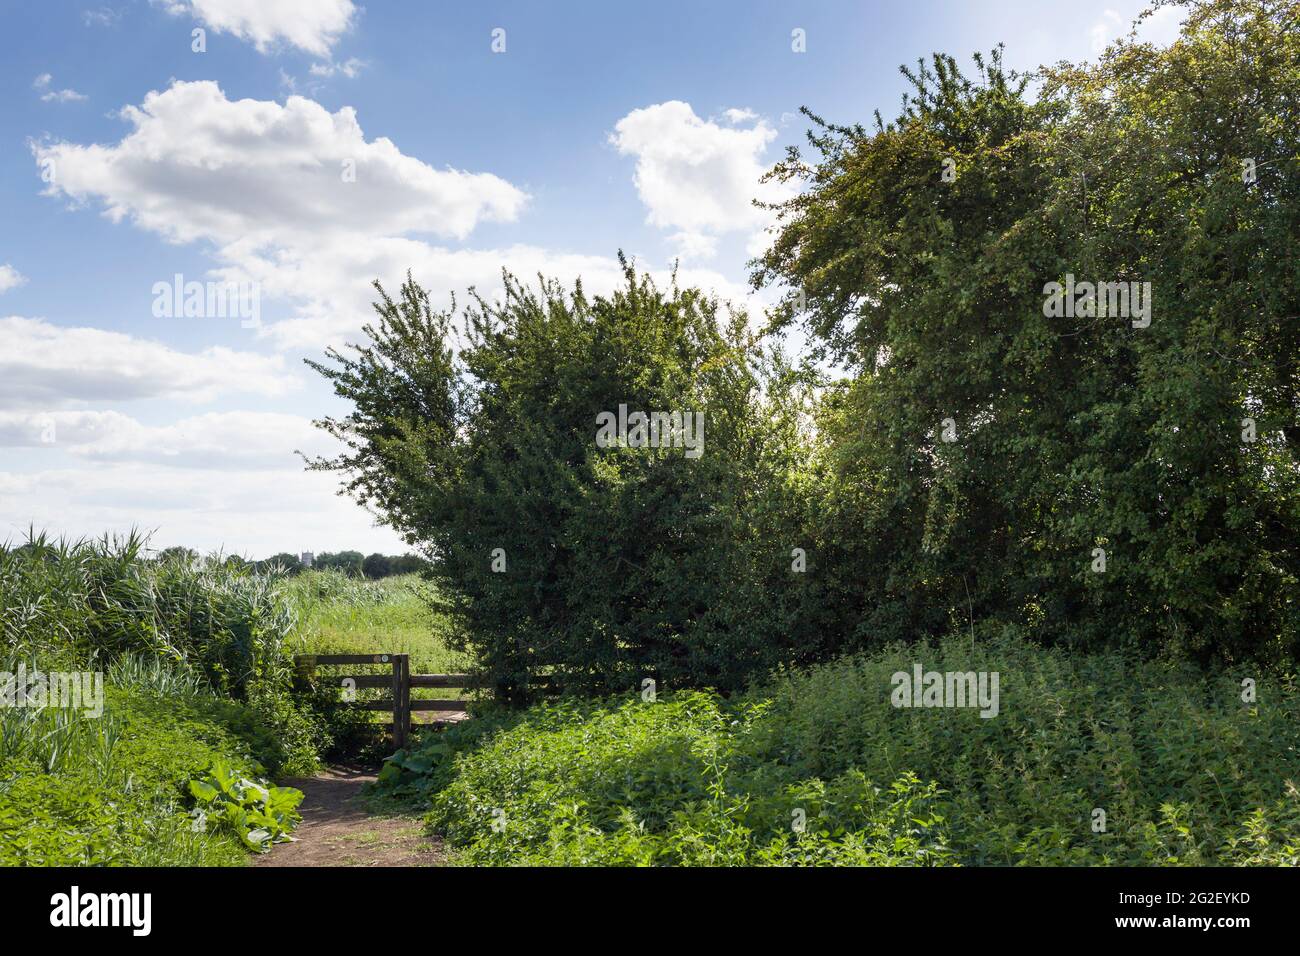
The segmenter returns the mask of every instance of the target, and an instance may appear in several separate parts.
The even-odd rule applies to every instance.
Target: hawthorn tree
[[[800,542],[795,494],[800,467],[802,377],[748,331],[746,315],[726,312],[697,289],[660,289],[624,261],[624,284],[611,295],[593,297],[544,279],[533,289],[506,275],[506,299],[498,305],[473,296],[461,315],[468,345],[456,353],[450,343],[455,310],[435,311],[424,289],[408,277],[395,301],[378,284],[377,321],[365,328],[367,342],[312,364],[354,408],[347,416],[318,423],[345,444],[344,455],[311,466],[345,473],[345,487],[427,555],[446,608],[460,622],[459,639],[503,689],[518,689],[539,672],[557,676],[566,687],[582,690],[637,688],[642,680],[734,688],[777,663],[809,654],[817,639],[796,626],[803,576],[790,573],[791,552]],[[598,415],[633,410],[703,414],[703,454],[689,458],[682,447],[637,447],[630,441],[603,448],[596,441]]]
[[[908,72],[915,88],[896,121],[867,128],[832,126],[813,116],[816,163],[793,151],[772,175],[806,184],[803,192],[778,208],[779,236],[752,273],[755,286],[782,284],[791,290],[778,324],[794,322],[797,302],[819,354],[846,370],[822,411],[822,428],[832,453],[819,534],[834,555],[820,584],[840,626],[869,635],[911,637],[971,620],[1014,625],[1061,644],[1116,643],[1175,649],[1198,657],[1294,659],[1297,648],[1298,416],[1297,185],[1300,181],[1300,36],[1294,3],[1213,0],[1193,5],[1179,40],[1165,49],[1125,38],[1093,64],[1044,68],[1034,100],[993,54],[969,80],[947,56]],[[1148,317],[1099,313],[1100,295],[1075,318],[1053,313],[1046,289],[1071,277],[1094,282],[1150,283],[1154,305]]]

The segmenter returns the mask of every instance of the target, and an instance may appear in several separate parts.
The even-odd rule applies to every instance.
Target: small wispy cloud
[[[279,68],[279,80],[281,88],[289,94],[316,97],[325,86],[327,80],[340,75],[350,79],[356,78],[369,63],[353,57],[342,62],[320,61],[311,64],[306,75],[299,77],[286,72],[283,68]]]
[[[331,77],[340,74],[350,79],[356,77],[367,64],[354,56],[341,63],[327,62],[314,63],[310,68],[311,75],[319,77]]]
[[[121,18],[123,12],[106,6],[93,9],[89,9],[83,12],[83,22],[88,27],[96,26],[107,27],[115,25]]]
[[[26,282],[26,278],[9,264],[2,264],[0,267],[0,292],[4,292],[10,289],[18,287]]]
[[[41,100],[47,102],[74,102],[87,100],[87,96],[69,88],[58,90],[52,88],[52,74],[44,73],[37,76],[33,83],[33,88],[41,93]]]

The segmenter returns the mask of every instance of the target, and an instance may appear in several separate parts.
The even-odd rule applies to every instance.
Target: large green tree
[[[820,532],[828,553],[824,604],[861,635],[913,636],[974,618],[1024,625],[1046,640],[1169,646],[1200,656],[1290,658],[1296,654],[1300,513],[1295,442],[1300,425],[1296,244],[1300,215],[1300,28],[1294,3],[1217,0],[1193,4],[1179,41],[1163,49],[1127,38],[1092,64],[1044,69],[1034,98],[991,56],[970,80],[942,55],[908,74],[916,87],[897,120],[868,129],[815,122],[813,163],[794,150],[773,174],[806,186],[780,209],[780,234],[752,276],[756,285],[784,284],[791,290],[782,322],[792,322],[800,305],[814,343],[847,372],[822,411],[829,466]],[[1057,314],[1045,290],[1072,277],[1081,282],[1151,283],[1151,315]]]
[[[474,296],[461,315],[467,345],[457,353],[450,347],[455,311],[434,311],[424,290],[409,278],[396,301],[379,288],[378,321],[366,328],[367,342],[314,365],[354,407],[348,416],[319,423],[347,445],[343,456],[313,465],[346,473],[347,488],[429,556],[440,590],[481,666],[504,687],[522,687],[530,676],[548,673],[570,688],[590,690],[637,687],[643,679],[733,687],[776,663],[808,655],[813,644],[797,622],[803,575],[793,570],[799,520],[793,502],[800,478],[803,419],[801,377],[749,332],[745,315],[728,313],[696,289],[660,289],[625,263],[625,283],[611,295],[592,297],[543,279],[531,288],[506,275],[506,298],[498,305]],[[597,440],[599,416],[620,412],[677,412],[703,416],[700,454],[682,447],[639,447],[632,437],[604,448]]]

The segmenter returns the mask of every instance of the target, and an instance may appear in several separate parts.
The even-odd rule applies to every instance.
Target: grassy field
[[[308,571],[288,581],[287,594],[299,617],[295,633],[295,654],[333,654],[405,653],[409,655],[412,674],[464,672],[469,665],[468,658],[447,648],[448,622],[430,606],[428,585],[415,574],[375,580],[354,579],[333,571]],[[457,690],[416,689],[411,696],[421,698],[460,696]],[[349,673],[385,673],[387,668],[350,668]],[[427,720],[430,714],[416,713],[415,720]],[[381,692],[369,692],[372,697],[386,696]]]
[[[301,653],[409,653],[413,672],[427,673],[456,671],[466,665],[463,658],[445,647],[446,622],[429,607],[427,587],[415,574],[370,581],[350,578],[333,571],[309,571],[289,581],[286,593],[300,616],[295,638]]]

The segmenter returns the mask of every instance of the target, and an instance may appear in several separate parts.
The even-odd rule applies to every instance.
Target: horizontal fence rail
[[[383,699],[347,702],[361,710],[390,712],[392,716],[392,737],[395,748],[404,748],[408,741],[412,711],[427,711],[448,713],[465,711],[467,702],[459,699],[411,699],[411,688],[474,689],[488,685],[470,674],[410,674],[408,654],[377,654],[367,655],[343,654],[295,655],[294,662],[299,684],[304,687],[315,683],[317,667],[375,665],[391,667],[390,674],[341,674],[333,676],[332,681],[350,689],[390,689],[392,695]]]

